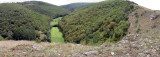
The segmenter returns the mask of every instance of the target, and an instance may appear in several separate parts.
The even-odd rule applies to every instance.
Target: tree
[[[16,40],[36,40],[37,36],[36,38],[37,35],[35,31],[36,30],[24,28],[19,28],[13,31],[13,39]]]

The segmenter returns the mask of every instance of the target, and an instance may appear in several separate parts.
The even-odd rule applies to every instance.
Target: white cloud
[[[148,8],[152,9],[153,10],[160,10],[160,0],[131,0],[129,1],[133,1],[140,5],[145,7]]]

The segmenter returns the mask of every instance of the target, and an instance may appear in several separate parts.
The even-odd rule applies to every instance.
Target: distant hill
[[[160,12],[160,10],[155,10],[158,11]]]
[[[133,3],[128,1],[122,0],[108,0],[110,1],[99,2],[101,3],[96,3],[87,7],[79,9],[78,11],[74,11],[74,12],[64,17],[65,18],[60,21],[60,26],[65,36],[65,40],[68,42],[76,43],[89,44],[93,45],[100,44],[104,43],[107,39],[107,41],[111,41],[115,42],[120,40],[127,32],[129,26],[129,22],[127,21],[128,17],[128,14],[134,10],[134,8]]]
[[[62,7],[69,10],[69,11],[73,12],[75,10],[79,9],[83,7],[85,7],[93,3],[74,3],[70,4],[61,6]]]
[[[66,15],[66,14],[71,13],[69,11],[65,9],[58,6],[47,3],[39,1],[29,1],[20,3],[18,3],[26,7],[27,8],[40,13],[43,14],[47,15],[48,16],[53,18]]]
[[[46,35],[48,35],[49,29],[50,28],[49,23],[50,17],[46,16],[42,14],[40,14],[36,12],[32,11],[27,8],[26,8],[21,5],[14,3],[2,3],[4,4],[0,4],[0,36],[1,34],[4,38],[11,39],[16,38],[16,36],[23,37],[27,37],[29,38],[25,40],[31,40],[30,37],[39,38],[38,34],[37,36],[34,34],[31,33],[35,33],[34,31],[41,31]],[[17,34],[19,35],[16,35],[14,38],[14,34]],[[20,39],[22,38],[18,38],[16,39]],[[39,32],[36,32],[37,33]],[[20,34],[21,33],[23,34]]]

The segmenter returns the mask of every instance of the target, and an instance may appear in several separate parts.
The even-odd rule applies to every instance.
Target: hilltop
[[[93,3],[73,3],[69,4],[60,6],[66,9],[67,9],[72,12],[78,9],[89,6],[89,5]]]
[[[47,3],[39,1],[29,1],[25,2],[19,3],[20,4],[31,10],[35,11],[36,12],[40,12],[38,13],[46,15],[52,18],[60,17],[61,15],[61,17],[70,13],[71,12],[67,10],[58,6]]]

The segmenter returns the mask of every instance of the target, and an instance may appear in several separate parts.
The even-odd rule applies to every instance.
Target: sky
[[[147,8],[154,10],[160,10],[160,0],[131,0],[129,1],[133,1],[138,4]]]
[[[144,6],[145,7],[153,10],[160,10],[160,0],[129,0],[134,2],[142,6]],[[45,2],[51,3],[51,4],[58,5],[59,7],[60,5],[65,5],[65,4],[76,3],[76,2],[100,2],[105,0],[36,0],[36,1],[44,1]],[[5,2],[6,3],[6,2],[23,2],[23,1],[31,1],[31,0],[0,0],[0,3],[4,3]],[[33,1],[33,0],[32,1]],[[35,0],[34,0],[35,1]]]

